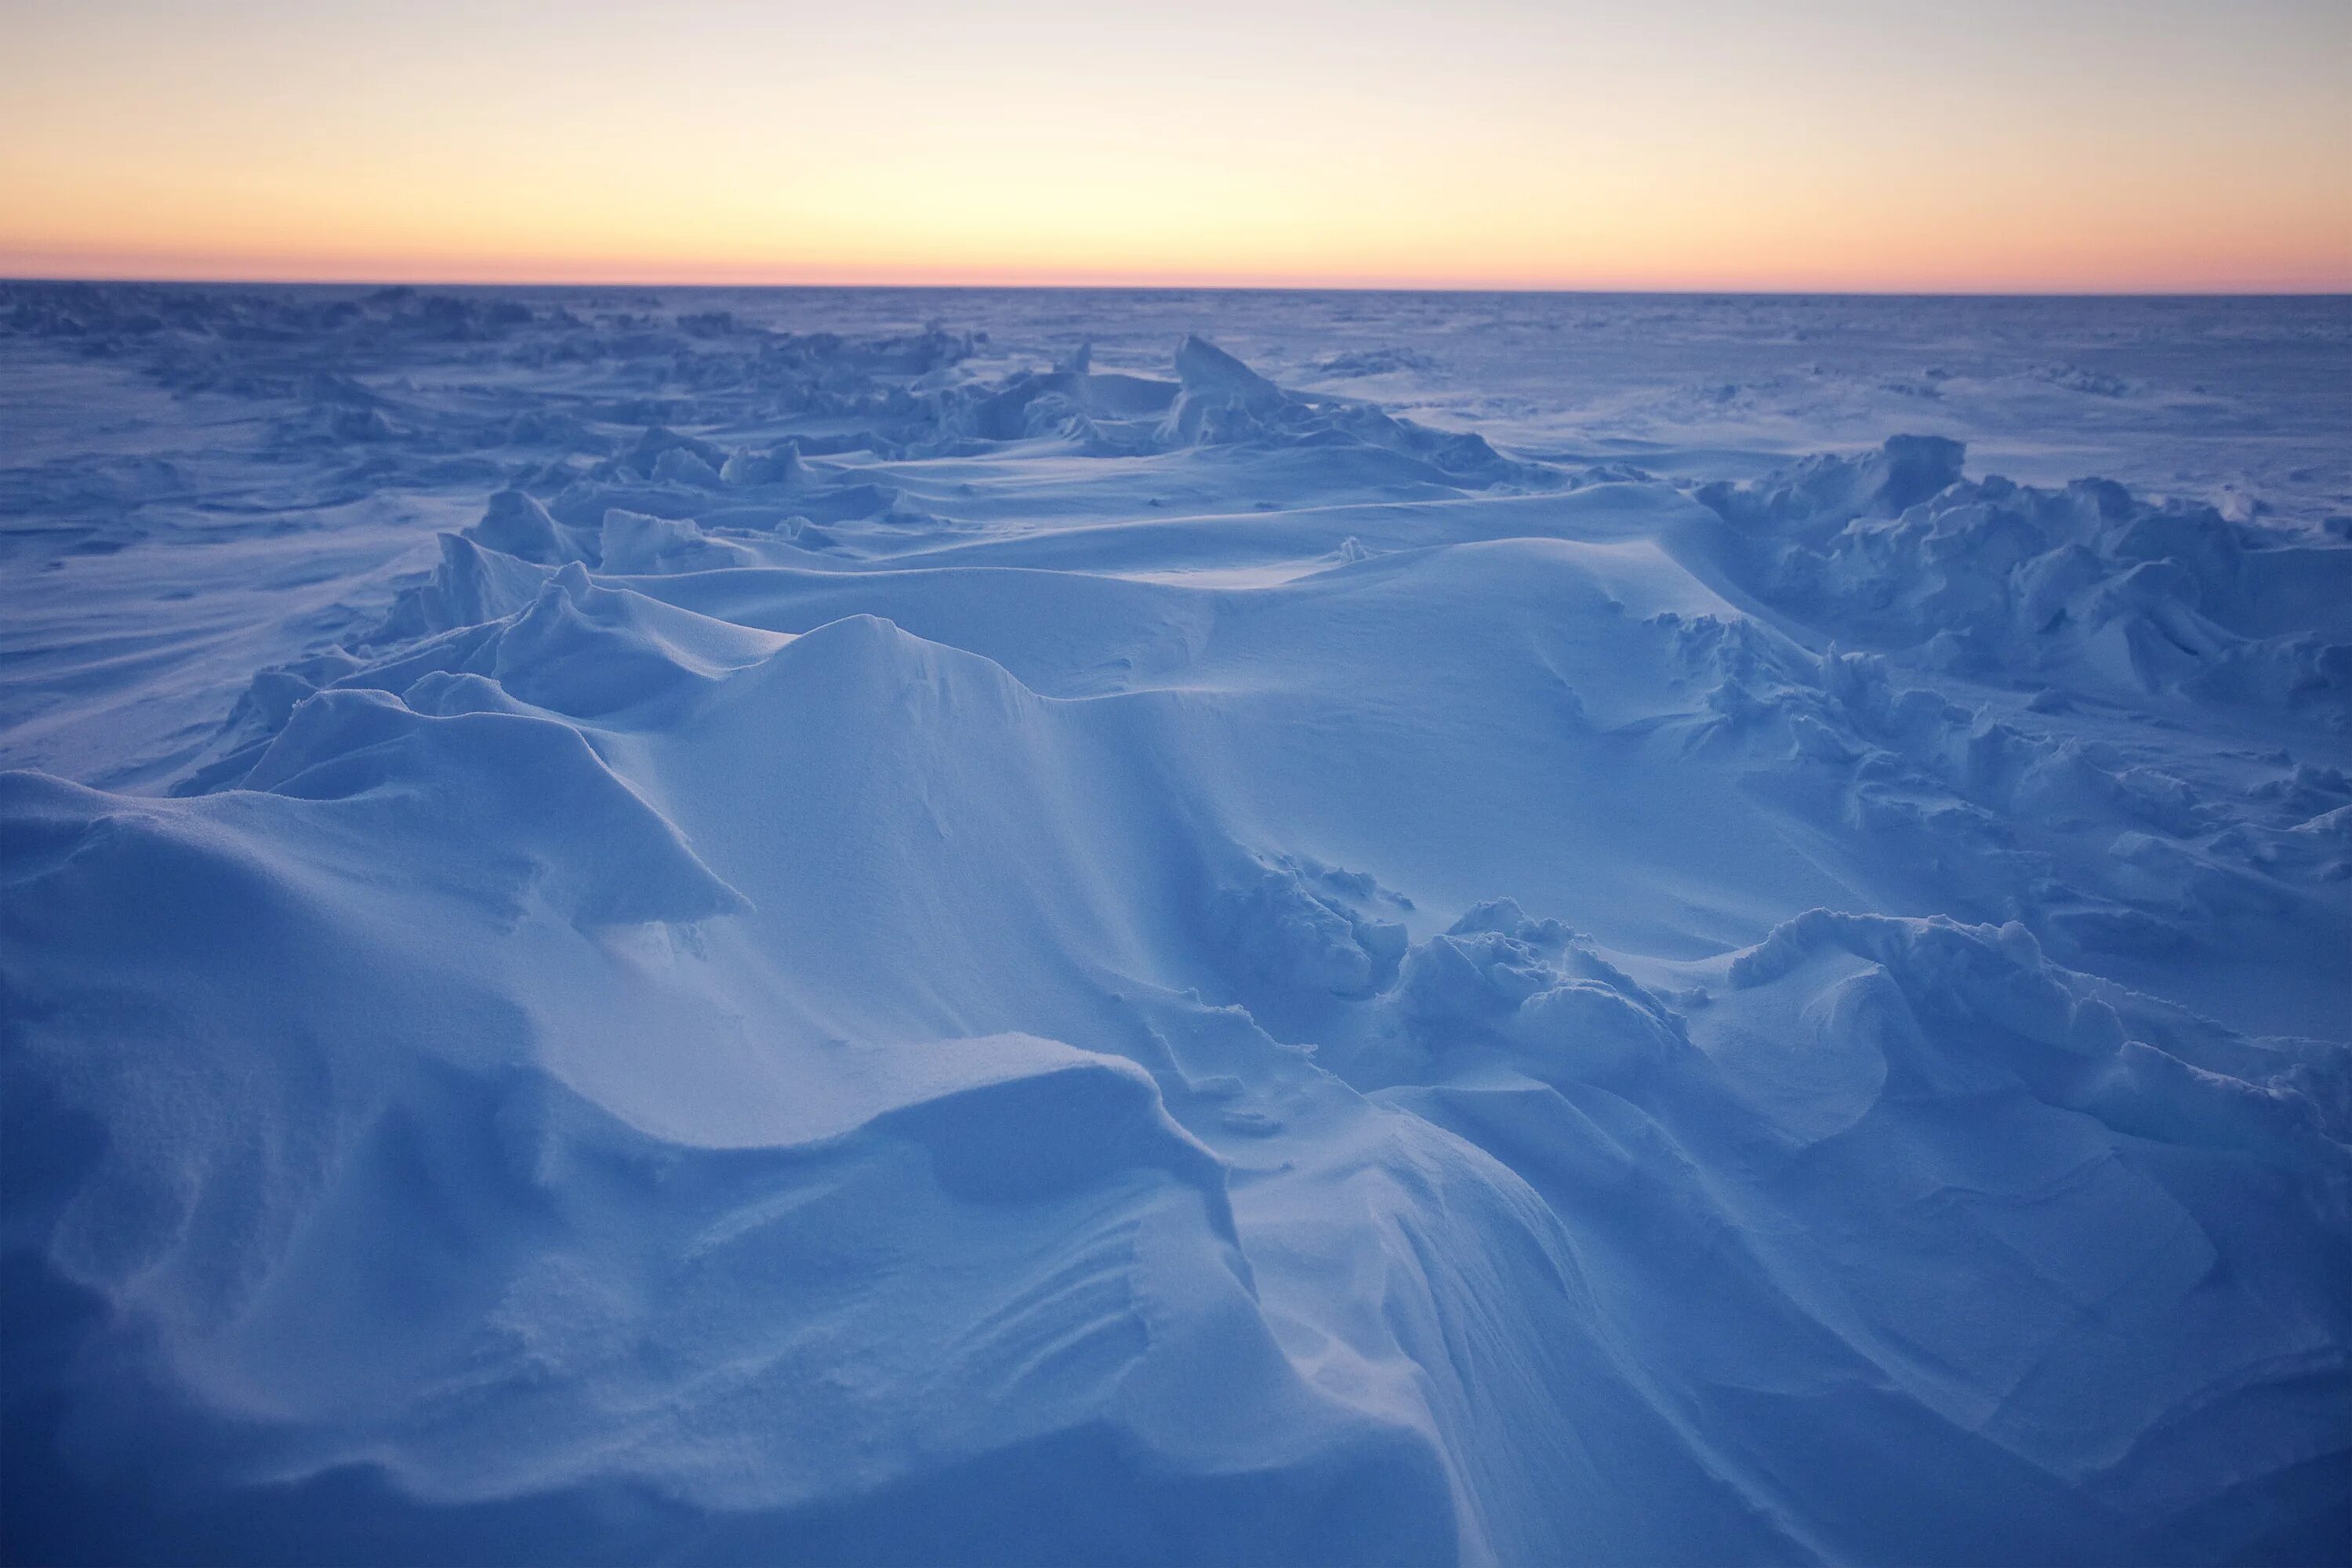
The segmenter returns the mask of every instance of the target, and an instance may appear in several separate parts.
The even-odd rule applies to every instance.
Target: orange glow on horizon
[[[1885,16],[1851,0],[1758,18],[1723,0],[1660,0],[1656,18],[1483,0],[1445,30],[1390,0],[1204,0],[1197,16],[1137,20],[1066,0],[1024,0],[981,21],[931,0],[908,0],[927,27],[882,38],[834,8],[697,0],[670,15],[508,0],[475,11],[419,0],[401,34],[364,16],[260,6],[210,17],[174,0],[99,0],[0,23],[29,68],[0,102],[0,275],[248,281],[1353,287],[1952,292],[2352,291],[2352,115],[2326,60],[2352,26],[2324,5],[2257,0],[2197,32],[2168,0],[2136,32],[2066,32],[2039,11],[1988,0],[1985,26]],[[2150,107],[2185,81],[2212,100],[2202,110]]]

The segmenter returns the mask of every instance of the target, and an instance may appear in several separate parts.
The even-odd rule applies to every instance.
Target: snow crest
[[[2058,488],[1969,477],[1958,440],[1919,436],[1725,480],[1520,450],[1270,375],[1198,335],[1154,364],[1092,342],[1020,363],[979,331],[800,332],[640,298],[23,289],[0,312],[24,342],[99,342],[176,395],[266,410],[273,485],[313,474],[320,519],[403,495],[438,536],[416,569],[251,677],[224,721],[155,742],[149,790],[0,773],[0,1288],[11,1555],[106,1560],[1265,1563],[2305,1561],[2343,1540],[2352,1405],[2352,542],[2095,479]],[[221,459],[179,455],[84,474],[128,514],[219,483]],[[1385,388],[1434,360],[1325,342],[1306,365]]]

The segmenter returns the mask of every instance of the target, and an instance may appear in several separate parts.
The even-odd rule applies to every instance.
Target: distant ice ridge
[[[2283,541],[2205,506],[2144,504],[2114,482],[2085,479],[2058,492],[1961,478],[1962,446],[1947,438],[1897,437],[1868,458],[1815,458],[1768,484],[1705,487],[1700,497],[1737,529],[1726,553],[1746,586],[1815,625],[1853,641],[1914,649],[1942,668],[1986,675],[2025,676],[2066,666],[2078,684],[2126,694],[2177,690],[2210,700],[2316,710],[2314,716],[2339,731],[2352,726],[2352,556],[2329,540]]]
[[[514,363],[642,333],[656,403],[698,344],[747,342],[765,414],[554,418],[517,393],[499,418],[593,459],[530,462],[474,485],[431,570],[252,686],[166,795],[0,773],[0,1311],[9,1556],[35,1560],[1163,1563],[2313,1562],[2345,1538],[2352,1437],[2352,820],[2343,542],[2083,484],[2064,490],[1967,479],[1956,443],[1912,437],[1730,486],[1510,457],[1343,400],[1297,395],[1201,339],[1180,343],[1171,379],[1061,363],[962,376],[972,337],[780,342],[699,313],[593,329],[389,299],[352,318],[420,357],[493,340]],[[371,443],[428,444],[397,406]]]

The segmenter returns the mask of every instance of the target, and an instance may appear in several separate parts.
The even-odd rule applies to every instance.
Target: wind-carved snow
[[[24,1560],[1498,1563],[2317,1561],[2342,1550],[2352,1437],[2352,545],[2339,520],[1994,477],[1938,435],[1797,458],[1543,453],[1414,420],[1334,386],[1409,391],[1442,361],[1318,329],[1298,387],[1208,342],[1022,354],[965,331],[793,331],[660,299],[10,290],[16,373],[116,400],[146,448],[21,455],[9,550],[58,584],[14,684],[0,799],[7,1542]],[[174,718],[252,649],[241,697]],[[134,589],[163,608],[149,647],[119,630]],[[2123,383],[2042,378],[2036,395],[2137,396]]]

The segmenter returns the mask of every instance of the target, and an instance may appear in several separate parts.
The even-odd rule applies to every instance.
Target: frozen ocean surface
[[[2352,1513],[2352,302],[1050,292],[232,289],[0,285],[0,1543],[12,1563],[2341,1563]]]

